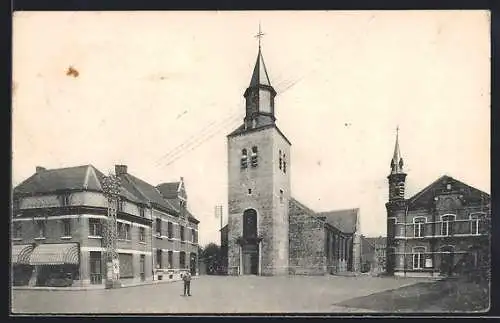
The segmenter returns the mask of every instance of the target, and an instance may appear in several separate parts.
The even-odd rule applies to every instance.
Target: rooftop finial
[[[257,34],[254,36],[258,38],[259,46],[259,50],[261,47],[261,38],[266,34],[262,33],[261,28],[261,24],[259,20],[259,30],[258,34]]]
[[[403,160],[401,156],[399,145],[399,124],[396,129],[396,139],[393,157],[391,161],[391,173],[402,173],[403,171]]]

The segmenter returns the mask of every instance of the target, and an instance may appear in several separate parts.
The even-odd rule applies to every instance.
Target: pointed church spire
[[[262,85],[271,86],[270,82],[264,62],[261,49],[261,39],[265,34],[261,30],[261,26],[259,22],[259,32],[255,36],[259,41],[259,46],[257,58],[249,87],[257,87],[258,85]]]
[[[396,139],[394,153],[391,162],[391,174],[394,174],[403,173],[403,167],[404,165],[403,160],[401,156],[398,137],[399,137],[399,125],[396,130]]]

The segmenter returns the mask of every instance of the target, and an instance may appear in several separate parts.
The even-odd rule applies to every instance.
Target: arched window
[[[282,157],[282,152],[283,151],[279,150],[279,169],[282,170],[282,164],[283,160]]]
[[[414,247],[413,250],[413,269],[423,269],[425,265],[425,247]]]
[[[286,173],[286,167],[287,165],[286,156],[283,152],[283,172]]]
[[[251,158],[251,166],[253,167],[257,167],[258,165],[258,148],[255,146],[252,147]]]
[[[257,235],[257,212],[253,209],[249,209],[244,211],[243,216],[243,235],[245,238],[252,237],[256,237]]]
[[[446,236],[452,235],[453,233],[453,223],[455,219],[456,216],[452,214],[448,214],[441,216],[441,235]]]
[[[417,217],[413,219],[414,225],[414,237],[424,237],[425,235],[425,228],[426,218],[424,217]]]
[[[241,169],[243,169],[247,168],[248,162],[248,158],[247,149],[242,149],[241,154],[241,165],[240,163]]]

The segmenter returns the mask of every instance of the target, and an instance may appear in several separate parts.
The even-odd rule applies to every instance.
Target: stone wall
[[[314,218],[298,209],[294,206],[291,206],[289,221],[290,238],[289,243],[290,257],[289,259],[290,263],[289,267],[290,274],[317,275],[322,275],[326,273],[327,268],[325,250],[325,230],[324,223],[318,219]]]

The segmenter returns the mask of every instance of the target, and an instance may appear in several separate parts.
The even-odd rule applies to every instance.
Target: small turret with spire
[[[403,159],[401,155],[399,144],[399,127],[397,127],[396,132],[396,139],[394,151],[390,166],[391,166],[390,176],[388,176],[389,184],[389,201],[400,200],[404,200],[405,186],[406,173],[404,173],[403,168],[404,164]]]
[[[276,92],[272,86],[268,75],[262,54],[261,43],[261,39],[264,34],[262,32],[259,23],[259,32],[256,36],[259,40],[259,45],[257,58],[249,86],[244,93],[246,104],[245,129],[251,129],[275,123],[274,104],[274,97],[276,96]]]

